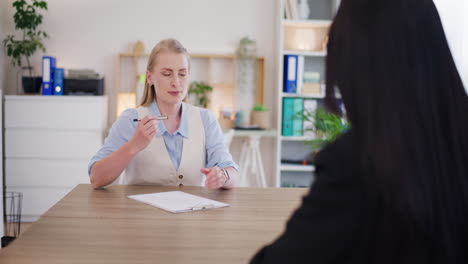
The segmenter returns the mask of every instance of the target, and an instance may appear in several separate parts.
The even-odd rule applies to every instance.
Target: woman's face
[[[180,104],[187,94],[188,86],[189,64],[187,56],[181,53],[176,53],[167,51],[157,54],[156,63],[152,71],[147,71],[148,82],[154,85],[156,96],[158,101],[169,105],[176,104]]]

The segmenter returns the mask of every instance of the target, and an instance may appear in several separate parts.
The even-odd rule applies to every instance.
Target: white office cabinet
[[[35,221],[52,206],[70,191],[78,183],[89,183],[87,168],[90,159],[102,145],[107,121],[107,97],[103,96],[5,96],[5,183],[7,191],[23,192],[22,217],[23,221]]]

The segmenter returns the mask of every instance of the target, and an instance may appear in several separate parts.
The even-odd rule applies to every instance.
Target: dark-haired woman
[[[316,160],[316,180],[301,205],[288,222],[285,231],[276,241],[260,250],[251,263],[376,263],[380,264],[391,263],[468,263],[468,103],[467,96],[447,43],[438,13],[432,0],[343,0],[330,30],[327,61],[327,102],[331,111],[338,111],[333,88],[339,87],[352,129],[334,143],[322,150]]]

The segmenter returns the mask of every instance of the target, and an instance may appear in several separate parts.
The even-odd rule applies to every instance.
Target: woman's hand
[[[160,120],[156,120],[156,116],[152,115],[148,115],[138,122],[138,125],[132,137],[128,142],[135,148],[136,152],[140,152],[148,146],[154,137],[157,132],[157,127]]]
[[[202,173],[206,175],[206,185],[208,188],[215,189],[223,187],[226,182],[228,179],[227,175],[225,175],[224,171],[218,167],[215,167],[211,168],[205,168],[200,170],[201,172]]]

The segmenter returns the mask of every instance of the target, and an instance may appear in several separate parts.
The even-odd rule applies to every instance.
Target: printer
[[[104,76],[100,75],[93,70],[89,69],[69,69],[64,79],[64,95],[104,95]]]

